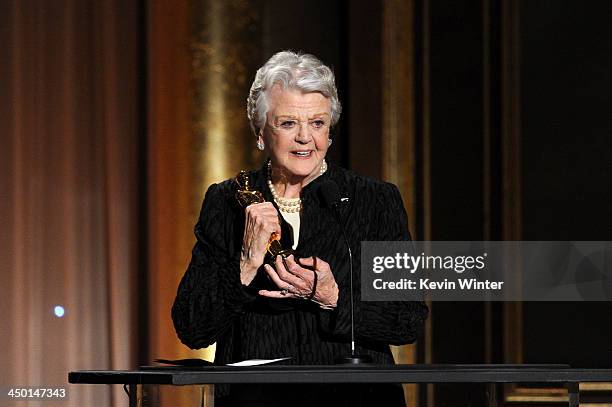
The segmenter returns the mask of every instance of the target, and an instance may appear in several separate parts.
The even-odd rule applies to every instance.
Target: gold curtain
[[[87,2],[68,0],[60,2],[9,0],[0,5],[1,48],[3,53],[0,76],[1,102],[0,193],[0,260],[0,294],[4,315],[0,333],[1,361],[0,383],[4,385],[67,386],[67,372],[76,369],[125,369],[135,365],[135,292],[139,288],[136,281],[138,236],[137,221],[138,183],[137,154],[137,10],[132,2]],[[112,390],[107,386],[70,386],[66,406],[125,404],[124,396],[118,387]],[[56,305],[65,307],[65,315],[59,319],[53,312]]]
[[[251,134],[246,116],[246,98],[256,69],[260,63],[259,3],[251,1],[183,0],[170,3],[150,2],[147,9],[148,97],[148,215],[149,237],[148,241],[150,334],[149,341],[150,357],[182,358],[195,357],[214,360],[215,346],[194,352],[178,341],[172,322],[170,312],[179,282],[188,265],[195,240],[193,230],[206,188],[212,183],[221,181],[235,175],[239,170],[258,167],[264,157],[255,151],[255,138]],[[159,393],[159,403],[187,405],[197,399],[200,388],[188,389],[165,389]],[[204,396],[208,405],[212,389],[206,388]]]
[[[383,17],[381,41],[382,51],[382,138],[382,174],[384,179],[397,185],[400,190],[408,215],[411,232],[416,230],[416,144],[415,139],[414,98],[413,23],[414,2],[404,0],[388,0],[383,3]],[[416,362],[416,344],[391,347],[397,364],[412,364]],[[404,384],[404,391],[407,405],[418,405],[418,386],[413,384]]]
[[[168,4],[151,2],[148,14],[148,84],[149,100],[148,125],[148,180],[149,261],[151,276],[149,288],[151,324],[151,356],[164,355],[184,357],[195,355],[178,342],[170,317],[170,310],[179,281],[187,267],[194,242],[193,230],[206,188],[212,183],[221,181],[236,174],[239,169],[253,168],[260,165],[263,157],[255,151],[255,138],[251,135],[246,117],[245,100],[260,56],[257,51],[257,8],[253,2],[234,2],[185,0]],[[211,360],[213,355],[204,355]]]

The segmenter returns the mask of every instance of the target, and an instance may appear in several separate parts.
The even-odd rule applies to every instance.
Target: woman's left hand
[[[311,300],[319,305],[323,308],[330,309],[336,307],[338,298],[338,286],[328,263],[316,257],[312,257],[299,259],[299,265],[295,260],[293,255],[286,258],[284,262],[281,256],[277,256],[274,263],[275,269],[266,263],[264,267],[271,279],[282,291],[259,290],[259,295],[271,298],[299,298]]]

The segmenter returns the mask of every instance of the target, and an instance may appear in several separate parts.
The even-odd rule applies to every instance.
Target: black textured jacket
[[[332,180],[338,185],[342,196],[350,199],[342,212],[352,250],[355,275],[355,329],[358,353],[371,355],[376,364],[393,364],[389,344],[408,344],[415,340],[428,314],[427,306],[419,302],[360,302],[359,272],[361,240],[410,240],[406,214],[398,189],[393,185],[364,177],[329,163],[328,171],[302,189],[301,196],[303,205],[298,246],[295,251],[297,257],[316,256],[329,263],[339,287],[338,303],[336,310],[322,310],[314,303],[299,299],[270,299],[256,296],[257,290],[263,288],[275,289],[262,268],[248,288],[241,284],[239,262],[244,226],[244,211],[236,203],[234,183],[229,180],[209,186],[195,230],[197,239],[190,264],[179,286],[172,313],[175,328],[180,339],[188,347],[198,349],[217,342],[215,363],[220,365],[247,359],[266,359],[292,357],[287,364],[332,364],[336,358],[349,355],[350,314],[348,254],[338,226],[318,191],[322,182]],[[267,201],[273,201],[266,182],[266,166],[250,174],[254,187],[263,193]],[[292,234],[288,223],[281,221],[283,247],[291,247]],[[217,395],[223,395],[229,389],[217,387]]]

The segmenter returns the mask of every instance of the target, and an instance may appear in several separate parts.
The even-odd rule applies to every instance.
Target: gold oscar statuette
[[[243,208],[255,203],[263,203],[265,200],[261,192],[253,189],[250,183],[249,177],[247,171],[241,170],[235,178],[234,181],[237,185],[236,199]],[[279,255],[284,259],[293,254],[293,250],[281,248],[280,237],[277,233],[273,233],[270,237],[267,246],[267,250],[273,258]]]

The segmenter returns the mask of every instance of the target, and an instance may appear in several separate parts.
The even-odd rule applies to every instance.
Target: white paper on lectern
[[[235,366],[239,367],[250,366],[254,366],[274,363],[280,361],[291,359],[291,357],[284,357],[286,358],[270,359],[252,359],[238,362],[229,364],[226,365],[229,366]]]

